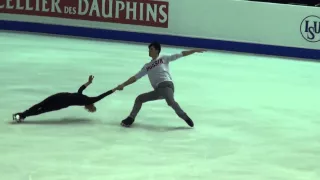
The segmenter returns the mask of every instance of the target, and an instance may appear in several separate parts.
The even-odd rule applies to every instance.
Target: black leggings
[[[62,106],[62,104],[51,102],[49,101],[52,99],[47,99],[39,103],[34,105],[30,108],[22,113],[22,117],[24,118],[30,116],[34,116],[45,113],[53,111],[56,111],[68,107],[66,106]]]
[[[47,98],[41,102],[37,104],[32,106],[32,107],[20,114],[23,118],[25,118],[29,116],[33,116],[53,111],[55,111],[66,108],[73,105],[80,106],[90,105],[95,103],[99,101],[105,97],[113,93],[112,90],[110,90],[98,96],[94,97],[88,97],[82,94],[78,93],[71,93],[73,94],[67,93],[62,93],[51,96]]]

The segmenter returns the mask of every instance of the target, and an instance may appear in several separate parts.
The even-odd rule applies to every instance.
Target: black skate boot
[[[13,114],[13,120],[19,123],[23,121],[24,121],[25,117],[22,113],[15,113],[17,114]]]
[[[122,120],[121,125],[122,126],[126,127],[130,127],[133,123],[135,119],[131,117],[127,117],[126,119]]]
[[[194,124],[190,117],[188,115],[184,115],[187,117],[183,118],[187,124],[191,127],[194,127]]]

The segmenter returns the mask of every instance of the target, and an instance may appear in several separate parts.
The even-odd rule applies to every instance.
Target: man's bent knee
[[[144,103],[148,101],[148,97],[147,99],[144,95],[140,95],[135,99],[135,103]]]
[[[168,106],[173,107],[175,107],[173,106],[177,104],[177,102],[173,100],[172,100],[166,100]]]
[[[142,103],[142,99],[141,95],[140,95],[136,97],[135,102],[136,103]]]

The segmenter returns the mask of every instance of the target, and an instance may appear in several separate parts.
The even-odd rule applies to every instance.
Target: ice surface
[[[87,79],[90,74],[96,75],[93,84],[84,91],[88,95],[96,95],[114,87],[136,73],[149,59],[146,45],[36,35],[0,32],[0,80],[1,84],[0,117],[0,180],[7,180],[234,180],[320,180],[320,94],[320,63],[285,60],[277,58],[214,52],[193,55],[174,62],[170,66],[176,89],[176,100],[195,122],[195,128],[191,129],[175,115],[174,111],[163,101],[157,101],[144,104],[133,128],[123,128],[119,125],[120,121],[128,115],[138,94],[152,90],[147,77],[97,103],[98,112],[92,114],[79,107],[74,107],[29,118],[23,124],[12,124],[12,113],[22,111],[51,94],[62,91],[76,91]],[[163,47],[163,54],[169,54],[179,52],[184,49]]]

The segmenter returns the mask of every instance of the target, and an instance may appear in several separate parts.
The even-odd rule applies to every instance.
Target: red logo
[[[158,59],[160,60],[157,60],[151,64],[151,65],[147,67],[147,71],[148,71],[161,64],[163,64],[163,60],[162,59]]]
[[[115,23],[148,26],[167,28],[168,27],[169,9],[169,3],[164,1],[147,0],[9,0],[0,0],[0,12],[12,14],[31,15],[72,19]]]

